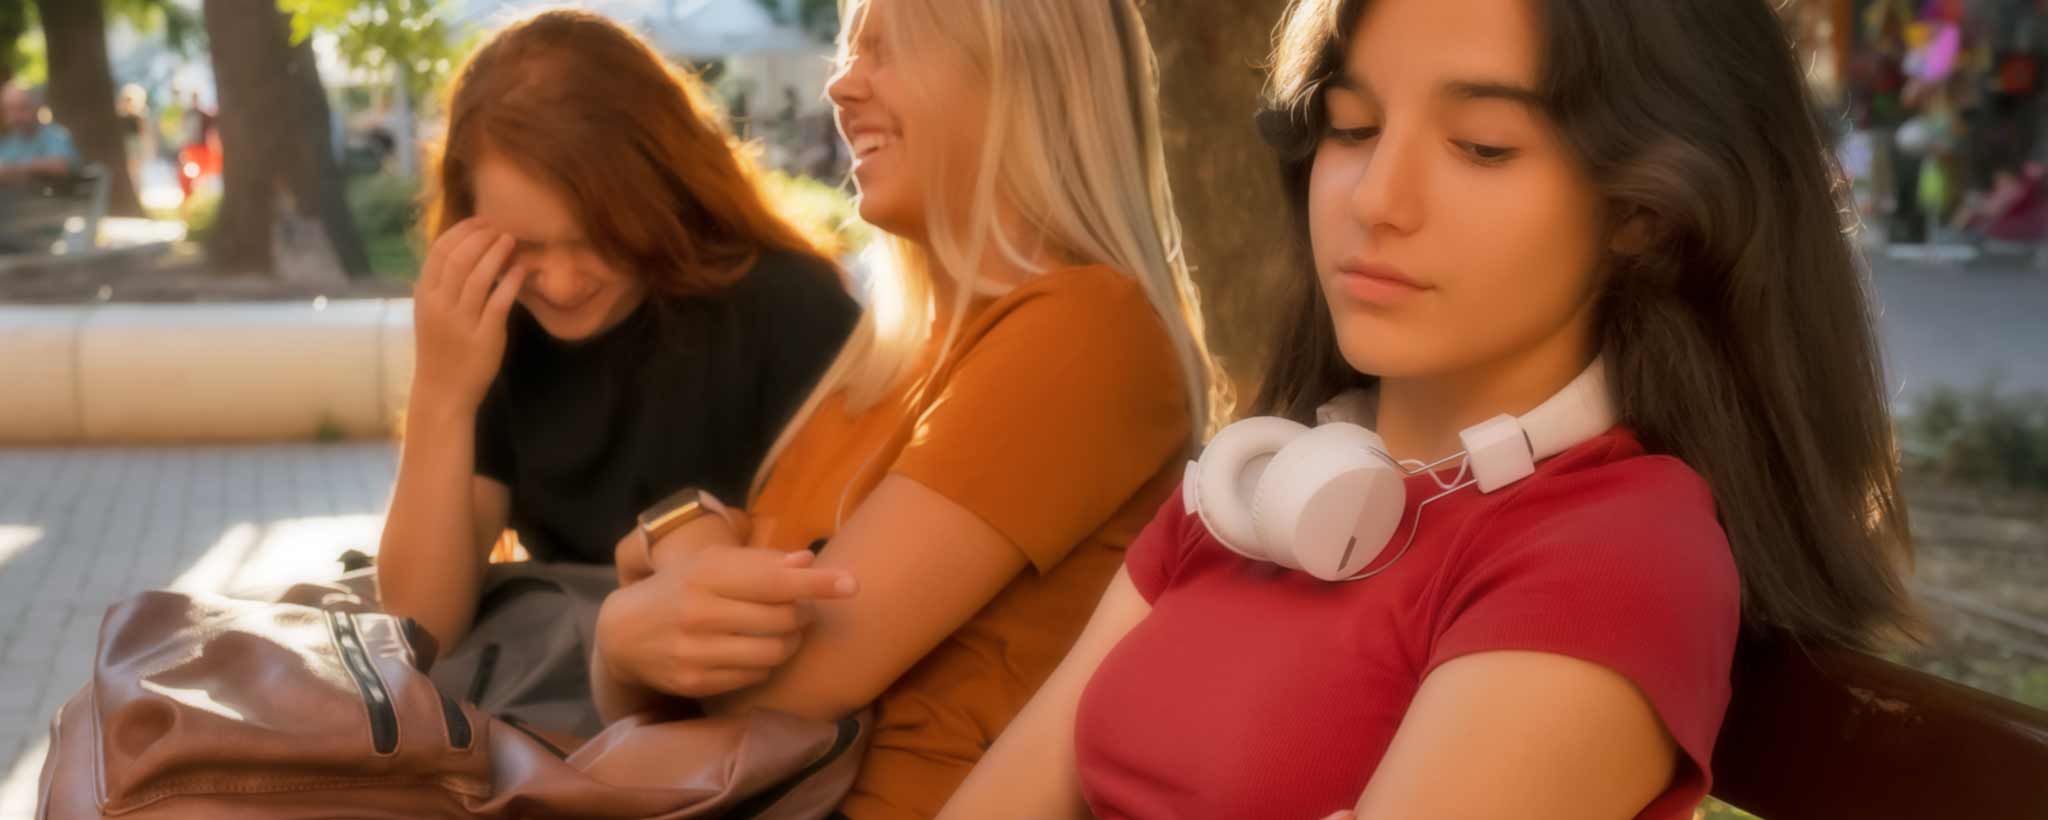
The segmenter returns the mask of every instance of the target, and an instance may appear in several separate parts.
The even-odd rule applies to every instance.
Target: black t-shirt
[[[652,293],[626,320],[596,337],[571,344],[553,338],[522,308],[512,310],[505,360],[478,413],[475,472],[510,487],[512,527],[534,560],[612,563],[614,547],[647,506],[686,486],[697,485],[726,500],[743,500],[753,473],[772,442],[833,359],[857,321],[859,309],[831,267],[820,260],[793,253],[765,251],[749,274],[719,292],[679,300]]]

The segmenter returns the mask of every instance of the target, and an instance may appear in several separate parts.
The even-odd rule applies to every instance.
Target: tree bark
[[[1253,117],[1265,75],[1262,69],[1285,0],[1154,0],[1142,4],[1147,27],[1160,63],[1164,142],[1188,259],[1203,297],[1210,346],[1238,384],[1240,401],[1248,392],[1269,348],[1272,282],[1285,273],[1276,268],[1285,239],[1285,213],[1275,160],[1256,132]]]
[[[125,142],[114,106],[115,88],[108,56],[103,0],[36,0],[47,49],[49,82],[47,98],[54,120],[70,132],[83,161],[102,166],[110,181],[108,208],[112,215],[139,216],[143,214],[134,182],[129,176]]]
[[[310,43],[290,44],[288,21],[271,0],[204,0],[203,15],[211,50],[219,99],[218,124],[222,155],[223,196],[218,221],[208,244],[209,257],[225,272],[270,273],[277,268],[271,244],[281,207],[322,226],[342,269],[352,276],[368,275],[369,268],[362,241],[346,205],[343,175],[332,145],[330,112]]]

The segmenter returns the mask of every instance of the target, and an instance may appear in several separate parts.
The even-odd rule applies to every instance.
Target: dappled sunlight
[[[190,567],[168,586],[172,590],[188,593],[217,593],[282,586],[296,582],[331,579],[342,571],[335,559],[350,548],[374,555],[382,526],[382,515],[360,514],[289,518],[263,524],[242,522],[231,525]]]
[[[49,740],[46,734],[33,741],[13,763],[4,780],[0,780],[0,818],[27,818],[33,816],[38,799],[40,771],[49,747]]]
[[[31,525],[11,524],[0,524],[0,571],[4,571],[10,561],[41,541],[45,532],[43,527]]]

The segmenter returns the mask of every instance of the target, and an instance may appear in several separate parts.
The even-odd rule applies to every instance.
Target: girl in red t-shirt
[[[1136,542],[1076,647],[950,802],[944,817],[1327,818],[1687,818],[1709,787],[1712,747],[1727,704],[1733,651],[1743,623],[1818,642],[1863,645],[1906,620],[1900,571],[1908,545],[1881,372],[1859,271],[1840,220],[1825,139],[1803,94],[1802,72],[1768,0],[1509,2],[1502,0],[1296,0],[1281,25],[1261,130],[1276,147],[1291,209],[1295,293],[1251,418],[1223,431],[1190,470],[1187,488]]]

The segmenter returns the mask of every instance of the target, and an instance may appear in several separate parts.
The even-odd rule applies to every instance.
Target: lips
[[[1359,260],[1347,260],[1338,267],[1336,281],[1343,294],[1356,301],[1377,306],[1392,306],[1415,298],[1435,288],[1390,265]]]

